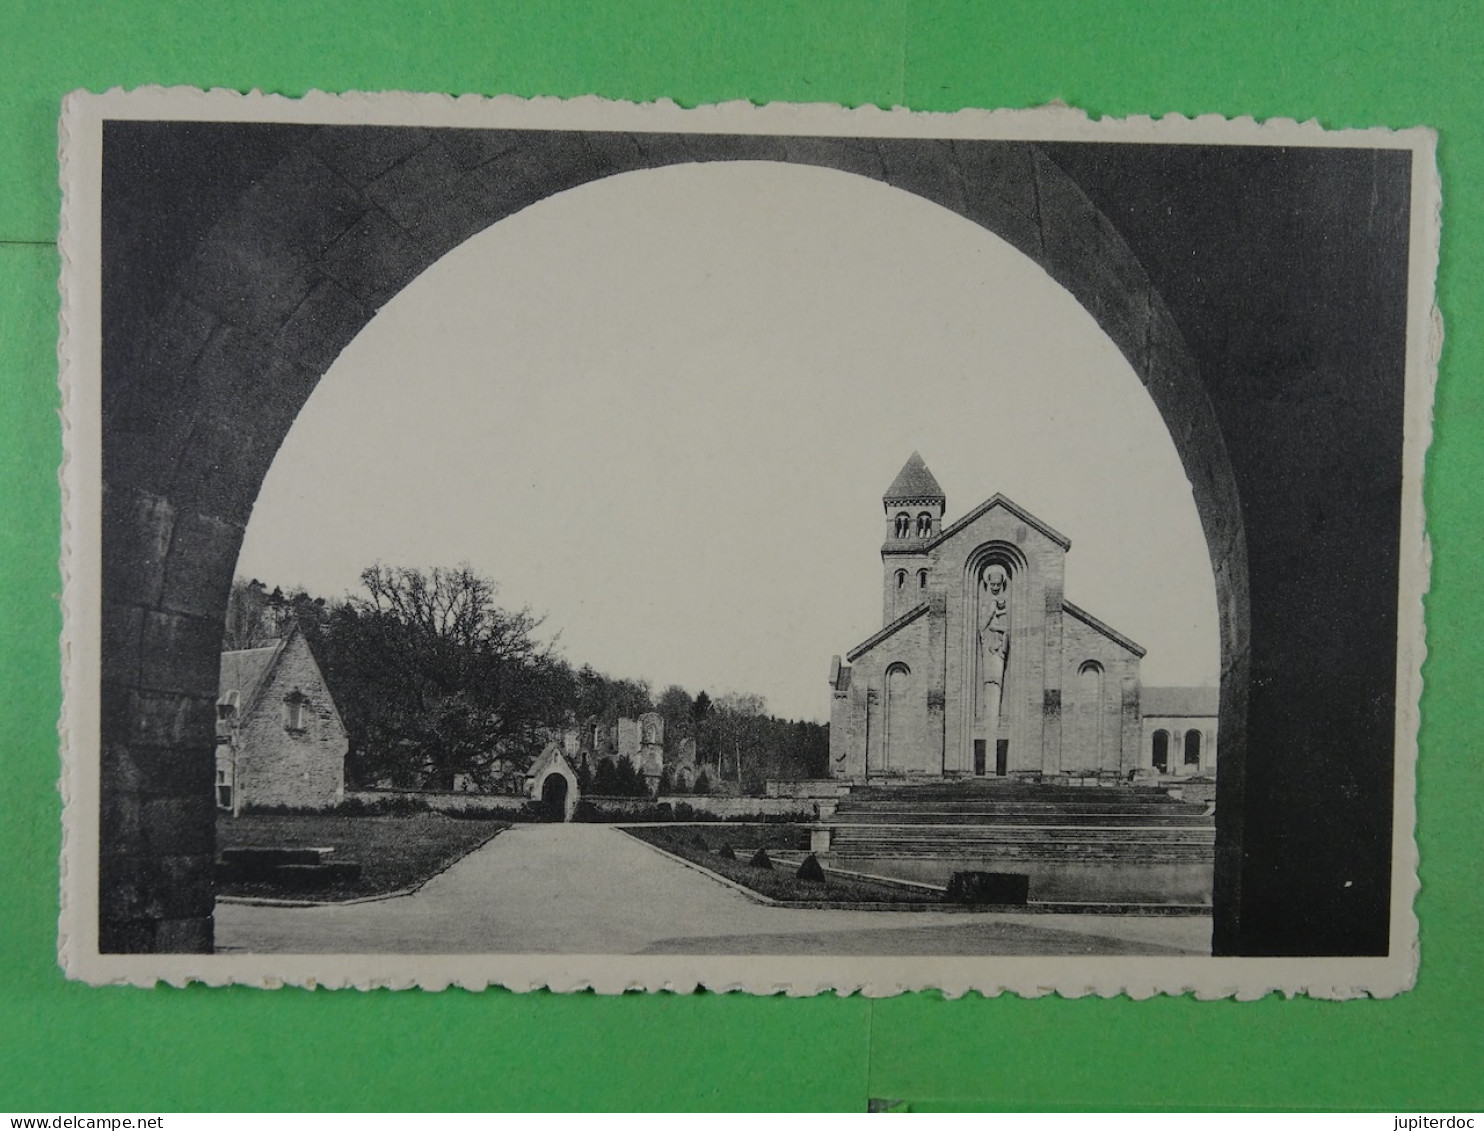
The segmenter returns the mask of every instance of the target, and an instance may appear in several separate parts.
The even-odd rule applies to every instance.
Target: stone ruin
[[[634,718],[622,717],[612,726],[605,726],[596,718],[590,718],[582,725],[564,732],[561,741],[563,750],[574,764],[587,766],[590,772],[595,772],[599,761],[624,759],[645,778],[652,795],[658,793],[661,775],[668,765],[673,779],[688,789],[693,781],[695,772],[695,741],[690,738],[682,740],[667,758],[665,750],[665,720],[660,714],[651,711]]]

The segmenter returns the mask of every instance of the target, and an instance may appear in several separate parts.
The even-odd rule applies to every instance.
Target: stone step
[[[1009,858],[1043,859],[1068,861],[1113,860],[1140,863],[1179,859],[1210,860],[1214,854],[1214,844],[1101,845],[1042,843],[1020,844],[844,844],[832,846],[830,858],[912,858],[916,859]]]
[[[838,810],[865,812],[917,812],[927,810],[945,810],[988,813],[1011,812],[1117,812],[1157,814],[1162,813],[1203,812],[1207,807],[1204,801],[1152,801],[1144,799],[1114,799],[1097,797],[1093,798],[1062,800],[1054,799],[963,799],[941,798],[870,800],[842,799],[835,804]]]
[[[955,852],[985,847],[1062,845],[1078,848],[1096,848],[1121,852],[1138,851],[1161,846],[1190,846],[1209,848],[1215,844],[1213,830],[1140,830],[1126,836],[1090,834],[1083,830],[1051,832],[1037,830],[1028,836],[1025,830],[976,830],[975,835],[952,835],[939,831],[875,835],[857,830],[837,829],[831,839],[831,850],[842,851],[869,848],[874,851],[893,851],[910,848],[916,851],[934,851]]]
[[[837,818],[826,823],[839,835],[902,836],[938,835],[965,838],[977,836],[1021,838],[1029,836],[1047,835],[1056,838],[1085,838],[1126,839],[1146,835],[1155,838],[1214,837],[1215,830],[1213,825],[1156,826],[1146,825],[1103,825],[1081,822],[1062,824],[1009,825],[994,823],[940,823],[920,822],[899,824],[864,822],[859,823]]]
[[[983,814],[933,810],[914,814],[837,811],[832,819],[858,825],[888,825],[892,826],[947,825],[974,827],[1024,827],[1029,828],[1049,826],[1080,827],[1183,828],[1212,828],[1212,820],[1202,814],[1162,814],[1154,816],[1119,813],[1071,814]]]
[[[968,806],[989,808],[1022,806],[1030,808],[1064,806],[1080,809],[1084,807],[1105,807],[1109,809],[1175,809],[1197,803],[1193,801],[1178,801],[1162,795],[1155,797],[1125,797],[1108,790],[1073,790],[1068,797],[1050,797],[1043,794],[1009,797],[992,797],[979,793],[963,797],[856,797],[854,793],[838,800],[837,804],[871,807],[897,807],[901,809],[912,809],[930,804],[937,806]]]
[[[1010,798],[1014,797],[1043,798],[1110,797],[1145,798],[1154,800],[1169,799],[1166,789],[1154,786],[1106,785],[1073,785],[1011,781],[1000,779],[971,779],[946,782],[936,781],[919,784],[854,786],[847,796],[851,798],[908,800],[933,797],[952,798]]]

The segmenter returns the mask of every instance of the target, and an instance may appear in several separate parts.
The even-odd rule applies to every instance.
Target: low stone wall
[[[507,795],[494,795],[451,791],[447,792],[388,790],[348,790],[345,794],[345,801],[359,801],[370,806],[393,799],[414,799],[424,801],[430,809],[441,812],[477,810],[483,812],[517,813],[531,800],[523,796]]]
[[[810,803],[796,798],[722,797],[703,795],[660,796],[654,799],[584,795],[582,799],[600,807],[605,813],[629,811],[638,813],[651,811],[655,806],[665,804],[676,810],[684,804],[697,816],[711,815],[718,818],[784,816],[804,815],[805,819],[812,818],[813,809]]]
[[[669,805],[674,812],[682,805],[688,806],[695,818],[729,818],[795,816],[811,819],[814,814],[811,802],[795,798],[723,797],[704,795],[663,796],[654,798],[584,794],[578,799],[596,805],[606,817],[622,819],[629,814],[640,820],[649,819],[657,805]],[[372,805],[394,799],[413,799],[425,802],[430,809],[441,812],[476,810],[495,813],[519,813],[531,800],[523,796],[451,792],[384,790],[347,791],[345,799]]]
[[[766,782],[766,793],[769,798],[796,798],[803,799],[836,798],[849,794],[852,785],[847,780],[831,779],[786,780],[770,780]]]

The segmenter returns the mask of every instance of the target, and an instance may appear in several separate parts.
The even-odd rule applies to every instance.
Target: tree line
[[[465,565],[424,570],[375,564],[361,573],[362,593],[331,602],[303,590],[268,589],[261,581],[237,579],[230,595],[223,648],[229,650],[269,645],[296,628],[302,632],[324,674],[348,732],[347,778],[353,785],[385,784],[401,788],[450,789],[461,776],[482,790],[498,791],[520,776],[548,740],[564,728],[595,722],[603,729],[652,710],[664,717],[667,757],[688,737],[696,742],[697,763],[712,784],[731,783],[747,792],[759,792],[768,778],[822,777],[828,775],[828,731],[825,725],[773,717],[761,696],[737,693],[693,695],[676,684],[655,693],[647,680],[609,676],[586,664],[575,666],[561,655],[554,640],[541,640],[542,621],[528,609],[512,611],[497,603],[497,585]]]

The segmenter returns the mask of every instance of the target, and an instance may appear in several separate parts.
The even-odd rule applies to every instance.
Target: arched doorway
[[[562,758],[542,768],[539,764],[534,768],[539,771],[530,784],[529,796],[539,804],[546,820],[562,822],[572,821],[580,795],[579,786],[575,776]]]
[[[568,784],[565,777],[559,773],[550,773],[542,783],[540,797],[541,803],[546,812],[548,819],[558,821],[566,820],[566,805],[568,793]]]
[[[593,132],[426,130],[330,126],[285,132],[279,163],[263,170],[171,270],[153,321],[110,345],[105,370],[133,375],[106,388],[102,512],[102,617],[104,640],[133,642],[103,663],[101,762],[104,823],[100,859],[104,890],[130,894],[99,907],[100,950],[211,950],[211,806],[203,806],[190,830],[157,828],[162,799],[210,800],[211,784],[179,769],[210,760],[220,639],[233,570],[259,485],[295,416],[327,367],[383,304],[432,263],[472,235],[548,195],[614,174],[689,162],[768,160],[818,166],[869,178],[927,199],[995,233],[1026,254],[1082,303],[1126,357],[1166,421],[1187,472],[1211,555],[1221,615],[1225,765],[1240,768],[1249,658],[1247,562],[1242,514],[1223,434],[1175,320],[1117,229],[1040,147],[1022,142],[820,137],[781,142],[770,136]],[[170,854],[172,867],[140,870],[138,860]],[[196,845],[185,856],[160,845]]]

